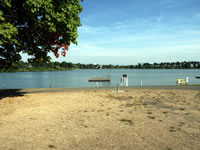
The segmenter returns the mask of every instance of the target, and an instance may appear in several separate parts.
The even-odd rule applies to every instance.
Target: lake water
[[[176,78],[184,78],[189,77],[189,84],[200,84],[200,79],[196,79],[195,76],[200,76],[200,69],[176,69],[170,70],[172,69],[166,70],[165,69],[159,70],[150,70],[146,69],[142,70],[132,69],[105,69],[101,70],[76,70],[64,71],[42,72],[28,72],[6,73],[0,73],[0,88],[14,89],[29,88],[71,88],[92,87],[96,87],[96,82],[88,82],[88,79],[95,77],[110,77],[111,81],[110,83],[99,83],[99,87],[116,87],[116,85],[120,83],[120,77],[124,74],[128,74],[128,80],[129,86],[140,86],[142,81],[143,86],[176,85]]]

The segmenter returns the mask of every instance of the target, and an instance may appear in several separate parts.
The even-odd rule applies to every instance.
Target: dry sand
[[[17,149],[22,150],[39,150],[52,149],[65,150],[76,149],[91,150],[95,149],[137,150],[151,149],[172,150],[189,150],[193,149],[196,150],[200,149],[200,90],[160,89],[147,89],[127,89],[123,92],[118,93],[114,92],[110,89],[92,90],[82,90],[55,92],[26,94],[22,96],[6,97],[0,98],[0,150],[13,150]]]

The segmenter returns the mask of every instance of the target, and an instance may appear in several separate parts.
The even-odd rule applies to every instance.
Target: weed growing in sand
[[[124,122],[128,124],[133,124],[132,120],[126,119],[120,119],[121,122]]]
[[[99,105],[102,107],[104,107],[104,105],[102,104]]]
[[[179,122],[179,127],[183,126],[184,125],[186,124],[183,122]]]
[[[55,146],[50,144],[50,145],[47,146],[50,148],[57,148]]]
[[[168,131],[172,132],[176,132],[176,131],[174,127],[170,127],[170,130]]]
[[[139,98],[143,100],[144,98],[144,96],[140,96]]]
[[[147,114],[152,114],[152,112],[147,112]]]
[[[176,130],[171,129],[168,131],[172,132],[176,132]]]
[[[153,116],[147,116],[151,119],[155,119],[155,117]]]
[[[107,98],[112,99],[123,101],[126,101],[131,100],[135,97],[129,96],[116,96],[109,94],[107,97]]]
[[[104,110],[100,109],[98,110],[96,111],[98,112],[104,112]]]
[[[128,103],[124,106],[129,107],[131,107],[136,106],[132,103]]]

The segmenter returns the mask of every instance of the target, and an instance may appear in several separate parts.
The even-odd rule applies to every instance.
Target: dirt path
[[[117,149],[121,150],[144,149],[161,149],[165,150],[176,149],[199,149],[200,145],[200,90],[160,89],[127,89],[123,92],[119,93],[114,92],[110,89],[94,90],[85,90],[66,91],[60,92],[32,93],[11,97],[5,97],[0,100],[0,149],[5,150],[13,150],[17,149],[22,150],[32,149],[35,150],[54,149],[65,150],[72,149]]]

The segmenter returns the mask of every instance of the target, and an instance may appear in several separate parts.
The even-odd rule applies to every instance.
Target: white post
[[[117,83],[117,92],[119,92],[119,85]]]
[[[187,85],[189,81],[189,77],[186,77],[186,83]]]
[[[141,81],[141,87],[143,84],[141,79]]]
[[[128,88],[128,76],[126,79],[126,85]]]
[[[98,87],[98,82],[96,82],[96,86]]]
[[[123,83],[122,79],[123,80],[121,76],[120,81],[120,86],[122,86],[122,81]]]

